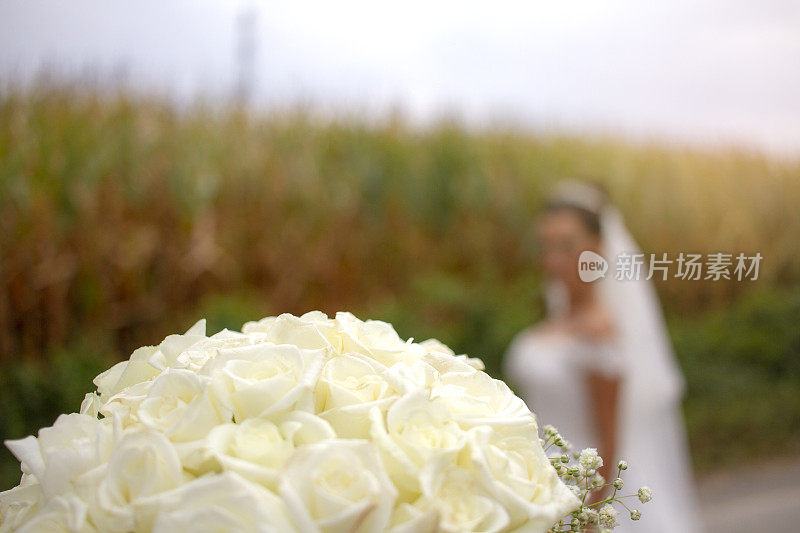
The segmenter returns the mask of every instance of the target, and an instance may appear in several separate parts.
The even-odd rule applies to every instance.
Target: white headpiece
[[[592,184],[576,180],[568,180],[559,183],[550,197],[550,203],[564,204],[571,205],[584,209],[599,216],[608,203],[608,199],[606,193],[599,187]]]

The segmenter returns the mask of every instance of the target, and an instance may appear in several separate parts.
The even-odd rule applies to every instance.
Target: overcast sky
[[[0,0],[0,78],[28,79],[47,65],[69,75],[89,72],[105,76],[124,71],[127,82],[140,89],[164,91],[181,100],[201,95],[213,97],[230,95],[237,78],[237,21],[247,12],[254,21],[253,102],[269,106],[305,101],[327,108],[380,113],[397,106],[414,120],[425,121],[449,112],[477,125],[500,118],[537,129],[552,127],[705,142],[734,141],[784,153],[800,154],[800,0],[593,0],[457,2],[416,1],[390,2],[348,0],[330,1],[114,0]]]

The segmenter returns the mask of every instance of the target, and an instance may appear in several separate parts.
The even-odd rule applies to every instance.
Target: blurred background
[[[758,281],[658,281],[672,340],[689,384],[685,413],[707,518],[715,531],[792,530],[799,518],[790,509],[800,494],[800,120],[800,4],[782,0],[635,2],[495,2],[479,7],[453,2],[406,2],[392,7],[373,2],[73,1],[1,1],[0,15],[0,439],[19,438],[51,423],[59,412],[75,411],[95,375],[132,351],[208,317],[211,332],[273,313],[350,310],[360,317],[390,320],[403,337],[439,338],[456,350],[484,358],[488,372],[498,377],[502,355],[513,335],[543,316],[533,223],[552,184],[569,177],[590,177],[605,184],[645,253],[759,252],[764,256]],[[18,464],[6,449],[0,450],[0,490],[18,483]]]

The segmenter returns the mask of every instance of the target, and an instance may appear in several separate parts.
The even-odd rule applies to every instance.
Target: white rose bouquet
[[[534,415],[505,384],[486,375],[479,360],[456,355],[439,341],[404,342],[389,324],[377,321],[364,322],[345,312],[330,318],[316,311],[299,317],[286,314],[245,324],[241,333],[225,330],[208,337],[202,320],[183,335],[170,335],[157,347],[144,347],[93,380],[98,391],[86,395],[79,413],[63,415],[36,436],[5,443],[22,464],[21,484],[0,494],[0,531],[238,531],[344,533],[388,532],[516,532],[575,531],[598,524],[613,527],[609,499],[598,511],[586,503],[586,493],[599,485],[596,460],[587,450],[574,468],[565,452],[549,458],[544,449],[555,446],[566,452],[566,442],[550,427],[540,440]]]

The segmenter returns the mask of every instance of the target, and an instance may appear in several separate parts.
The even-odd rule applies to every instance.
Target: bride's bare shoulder
[[[519,344],[524,343],[530,340],[536,336],[538,325],[531,325],[518,333],[515,338],[514,341]]]
[[[610,314],[606,308],[599,304],[591,306],[581,313],[580,317],[576,322],[580,335],[596,340],[605,340],[612,339],[616,333],[616,327]]]
[[[561,320],[547,319],[530,326],[523,331],[523,335],[527,337],[534,337],[540,335],[554,333],[563,330],[564,325]]]
[[[549,337],[560,332],[566,331],[566,325],[557,320],[547,319],[534,324],[519,332],[513,343],[518,346],[527,346],[530,342],[534,342],[544,337]]]

